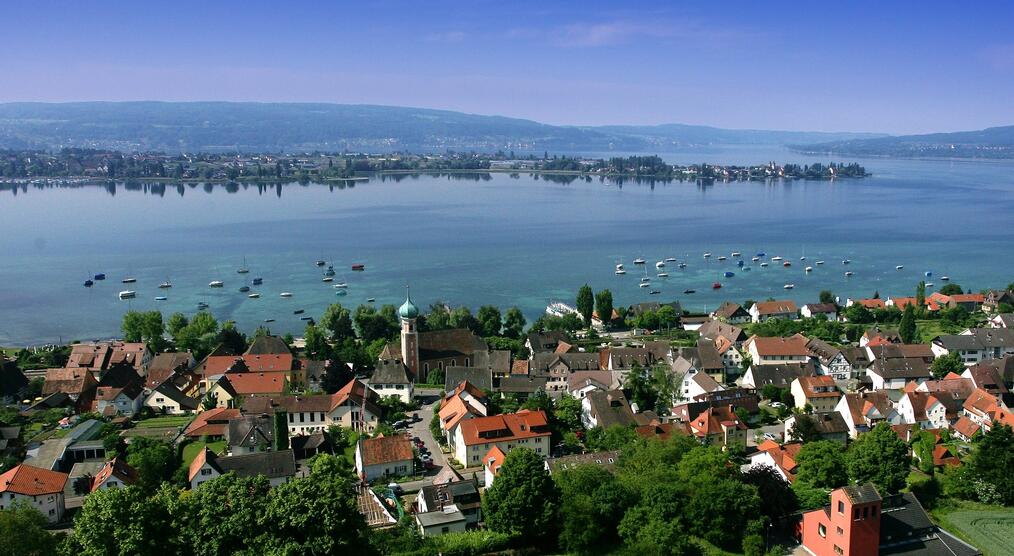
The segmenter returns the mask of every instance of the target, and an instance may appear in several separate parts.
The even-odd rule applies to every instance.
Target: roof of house
[[[909,357],[907,358],[879,358],[875,359],[870,371],[885,379],[924,379],[931,377],[930,366],[923,358],[917,358]]]
[[[962,414],[952,426],[952,429],[966,438],[972,438],[979,430],[981,427],[968,417]]]
[[[241,477],[250,477],[263,475],[269,479],[295,476],[296,469],[294,452],[289,449],[280,451],[268,451],[224,457],[217,457],[215,462],[220,469],[222,473],[233,473]]]
[[[508,392],[530,394],[540,390],[544,390],[548,381],[547,377],[518,375],[506,377],[499,379],[496,389],[501,392]]]
[[[249,372],[247,373],[231,373],[222,377],[219,382],[225,381],[238,396],[249,395],[280,394],[284,391],[288,376],[288,372]]]
[[[725,389],[706,372],[698,372],[693,374],[690,380],[696,383],[705,392],[713,392]]]
[[[634,429],[636,434],[642,438],[656,438],[662,440],[666,440],[677,434],[690,435],[689,427],[684,423],[680,422],[660,423],[657,420],[647,424],[638,426]]]
[[[105,462],[100,470],[95,475],[92,481],[91,491],[98,489],[105,481],[111,477],[115,477],[125,485],[130,485],[136,483],[139,479],[137,471],[129,465],[123,459],[114,457],[113,459]]]
[[[0,493],[14,493],[29,496],[37,496],[62,492],[68,478],[67,474],[35,467],[29,465],[21,464],[0,475]]]
[[[701,437],[723,433],[723,427],[730,427],[745,430],[748,428],[746,424],[742,422],[729,405],[724,406],[710,407],[693,417],[687,421],[692,434]]]
[[[531,360],[529,373],[544,374],[552,367],[558,364],[563,364],[570,372],[586,370],[598,370],[600,367],[600,359],[598,353],[590,352],[571,352],[559,354],[550,352],[535,354]]]
[[[802,446],[801,442],[789,442],[781,445],[771,440],[765,440],[757,447],[758,451],[768,453],[775,463],[786,477],[789,482],[794,481],[797,468],[797,464],[796,459]]]
[[[567,336],[565,332],[561,331],[548,331],[541,333],[530,333],[527,338],[527,342],[531,347],[533,354],[544,352],[550,352],[554,351],[559,343],[567,341]]]
[[[940,345],[948,350],[981,350],[985,349],[1014,347],[1014,329],[1006,328],[973,328],[968,330],[968,334],[948,335],[941,335],[933,339],[933,343]]]
[[[229,421],[226,431],[225,438],[229,447],[236,446],[254,448],[261,446],[272,446],[274,433],[273,426],[272,416],[262,415],[242,415]]]
[[[740,304],[727,301],[724,302],[714,311],[713,316],[719,319],[727,319],[740,317],[744,318],[749,316],[749,314]]]
[[[482,414],[470,404],[465,402],[459,395],[454,395],[444,399],[438,413],[442,428],[448,431],[452,430],[467,416],[481,416]]]
[[[594,390],[586,394],[585,398],[588,402],[591,415],[596,419],[598,426],[605,428],[616,425],[627,426],[637,424],[633,411],[622,390]]]
[[[257,355],[286,354],[291,355],[291,351],[283,339],[277,336],[264,335],[255,337],[243,355]]]
[[[225,436],[229,421],[240,416],[240,409],[236,408],[215,408],[203,412],[197,415],[190,423],[185,430],[184,435],[190,437],[197,437],[206,435],[211,436]]]
[[[837,312],[837,306],[833,303],[810,303],[803,306],[812,314],[829,314]]]
[[[483,458],[483,466],[491,471],[494,476],[498,475],[500,467],[503,465],[506,455],[495,443]]]
[[[419,354],[420,361],[461,356],[471,356],[475,351],[488,350],[488,344],[468,329],[450,329],[444,330],[422,332],[418,334]]]
[[[472,367],[482,368],[486,368],[495,373],[502,374],[507,374],[511,369],[511,352],[508,350],[487,350],[478,350],[472,353],[471,359],[470,363]]]
[[[856,485],[848,485],[842,488],[847,498],[854,504],[863,504],[883,500],[875,486],[871,483]]]
[[[974,556],[982,553],[977,549],[959,540],[934,524],[915,496],[909,492],[885,497],[882,504],[880,527],[880,555],[903,556]]]
[[[151,396],[162,395],[178,404],[182,410],[196,410],[200,405],[200,401],[184,394],[176,385],[169,382],[163,382],[153,389]]]
[[[782,388],[790,386],[792,381],[803,376],[813,376],[815,373],[815,368],[810,362],[805,363],[786,363],[759,365],[753,364],[748,372],[752,375],[754,386],[758,390],[769,384]]]
[[[516,375],[527,375],[530,371],[529,362],[526,358],[512,361],[511,373],[509,374]]]
[[[700,337],[713,340],[721,336],[725,337],[733,343],[737,343],[746,340],[746,335],[740,327],[715,319],[704,322],[698,330]]]
[[[466,446],[493,441],[500,442],[550,435],[546,414],[542,411],[521,410],[516,413],[474,418],[462,422],[459,427]]]
[[[568,378],[568,392],[574,392],[588,386],[594,386],[600,389],[608,389],[612,381],[612,375],[611,371],[592,370],[594,371],[578,371],[571,374]]]
[[[848,426],[840,412],[836,411],[818,412],[808,415],[815,426],[816,430],[822,435],[840,434],[849,432]]]
[[[811,338],[807,344],[807,348],[813,356],[817,357],[823,364],[828,364],[840,354],[843,353],[839,349],[824,341],[817,338]]]
[[[980,363],[966,369],[962,376],[966,377],[971,384],[972,388],[981,388],[990,392],[998,394],[1005,393],[1009,391],[996,365],[984,364]]]
[[[271,414],[280,409],[290,413],[307,412],[329,412],[346,403],[353,403],[360,406],[365,406],[366,410],[376,416],[381,416],[382,409],[377,405],[378,395],[357,379],[353,379],[333,394],[265,396],[253,397],[244,400],[243,409],[245,413],[254,413]]]
[[[720,372],[724,367],[721,355],[713,340],[705,339],[699,339],[697,343],[697,360],[695,364],[701,371],[708,372]]]
[[[853,422],[855,425],[863,424],[869,421],[879,421],[887,418],[894,410],[886,391],[869,391],[860,393],[846,393],[844,397]]]
[[[920,358],[931,364],[935,357],[929,344],[913,344],[887,343],[874,346],[872,344],[868,346],[873,355],[874,360],[885,359],[914,358]]]
[[[493,390],[493,384],[492,371],[488,368],[484,368],[457,366],[454,366],[445,368],[445,379],[444,383],[445,391],[450,391],[456,387],[464,381],[466,381],[477,388],[484,390]]]
[[[838,390],[834,379],[828,375],[817,375],[813,376],[802,376],[795,379],[799,384],[804,395],[807,399],[824,398],[839,398],[841,394]]]
[[[547,458],[546,465],[551,473],[565,471],[580,465],[597,465],[611,471],[614,467],[620,456],[620,451],[602,451],[580,454],[569,455],[553,458]]]
[[[786,314],[796,313],[798,308],[795,302],[791,300],[780,300],[776,301],[766,301],[756,302],[751,309],[752,314],[754,307],[759,315]]]
[[[62,393],[72,395],[80,395],[89,391],[97,386],[97,382],[89,370],[85,368],[57,368],[45,370],[45,381],[42,393],[45,395],[58,393]]]
[[[376,367],[368,382],[372,385],[375,384],[410,384],[407,367],[399,360],[381,360],[377,362]]]
[[[787,356],[806,357],[810,355],[807,346],[809,339],[801,334],[796,334],[789,337],[770,337],[752,336],[746,341],[748,349],[751,344],[761,357]]]
[[[398,434],[390,436],[381,435],[375,438],[360,439],[358,448],[362,458],[363,465],[367,466],[412,460],[414,456],[411,441],[403,435]]]
[[[192,358],[192,354],[188,352],[166,352],[157,354],[149,364],[146,377],[153,375],[160,375],[166,377],[176,372],[188,370]]]
[[[248,372],[265,373],[285,371],[292,371],[295,367],[296,359],[289,352],[284,354],[248,354],[242,356]]]

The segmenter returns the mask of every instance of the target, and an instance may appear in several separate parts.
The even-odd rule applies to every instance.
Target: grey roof
[[[880,531],[880,554],[923,556],[973,556],[981,553],[977,549],[960,541],[948,533],[935,526],[915,496],[909,492],[885,498],[882,505]]]
[[[493,382],[491,370],[487,368],[463,367],[455,366],[445,368],[445,381],[444,385],[445,391],[449,392],[458,386],[461,382],[466,380],[472,385],[485,391],[489,391],[493,389]]]
[[[179,404],[182,410],[196,410],[200,404],[199,400],[185,395],[179,388],[170,382],[166,381],[156,387],[154,391],[163,395]]]
[[[539,377],[520,375],[500,378],[497,388],[500,392],[504,392],[525,393],[530,394],[544,389],[548,380],[546,377]]]
[[[479,350],[474,352],[472,357],[471,366],[479,368],[488,368],[494,372],[504,374],[509,374],[511,370],[511,354],[509,350]]]
[[[701,338],[713,340],[722,335],[734,343],[738,343],[743,341],[747,338],[746,335],[740,327],[720,321],[715,318],[704,323],[698,331]]]
[[[698,364],[700,369],[707,372],[713,372],[724,368],[724,364],[721,356],[712,340],[704,339],[699,339],[697,345],[697,353],[699,360]]]
[[[426,485],[422,487],[419,494],[425,501],[426,507],[432,511],[437,508],[442,508],[448,505],[461,503],[468,504],[478,503],[480,499],[479,492],[474,481],[461,479],[454,481],[436,484]]]
[[[815,425],[817,430],[823,435],[831,434],[848,433],[849,429],[847,424],[844,419],[843,415],[837,411],[830,411],[832,412],[815,413],[809,416]]]
[[[652,353],[643,347],[625,347],[623,348],[610,348],[609,351],[610,362],[613,369],[628,369],[633,368],[635,364],[643,368],[649,366],[653,363]]]
[[[994,368],[1004,383],[1007,385],[1014,383],[1014,356],[1008,356],[1003,358],[988,360],[980,362],[977,366],[988,366]]]
[[[453,357],[470,356],[476,351],[489,349],[487,343],[467,329],[444,330],[423,332],[418,334],[419,346],[419,355],[420,361]]]
[[[295,451],[302,451],[314,449],[318,449],[327,444],[328,440],[325,434],[319,432],[306,435],[299,435],[290,437],[290,446]]]
[[[868,366],[870,362],[868,355],[868,353],[865,348],[852,346],[842,348],[840,351],[850,365],[854,366]]]
[[[265,415],[241,415],[240,417],[230,420],[226,431],[225,438],[229,446],[237,446],[256,449],[260,446],[271,446],[273,441],[273,417]]]
[[[1004,324],[1006,328],[1010,329],[1014,329],[1014,313],[1002,313],[995,316]]]
[[[553,352],[561,341],[565,342],[569,339],[564,331],[547,331],[543,333],[532,333],[528,335],[527,342],[531,347],[533,354],[548,352]]]
[[[886,379],[895,379],[899,378],[908,379],[928,378],[931,376],[929,364],[921,358],[893,358],[889,359],[879,358],[874,361],[870,371]]]
[[[871,483],[859,485],[850,485],[843,487],[846,495],[853,504],[861,504],[880,501],[881,497],[875,486]]]
[[[815,376],[815,369],[811,363],[785,363],[783,364],[768,364],[762,365],[758,364],[752,365],[749,372],[752,374],[755,388],[759,390],[769,383],[780,388],[785,388],[789,387],[794,379],[805,376]]]
[[[822,363],[826,364],[832,361],[841,351],[828,343],[817,338],[813,338],[805,345],[811,354],[819,359]]]
[[[811,304],[807,304],[803,305],[813,314],[832,313],[837,313],[837,306],[832,303],[815,303]]]
[[[1014,346],[1014,329],[1002,328],[972,328],[970,334],[948,335],[938,336],[932,341],[941,345],[948,350],[977,350],[1008,347]]]
[[[534,355],[531,361],[529,369],[529,374],[545,374],[558,360],[567,366],[570,371],[599,370],[599,354],[592,352],[575,352],[562,354],[550,353],[541,353]]]
[[[612,390],[606,391],[594,390],[587,393],[586,399],[590,407],[590,412],[597,422],[597,426],[608,428],[615,425],[628,426],[637,423],[633,412],[625,396],[621,390]]]
[[[399,360],[380,360],[377,364],[375,369],[369,380],[369,384],[408,384],[410,381],[408,377],[406,366]]]
[[[232,472],[241,477],[251,477],[263,475],[269,479],[294,476],[296,471],[294,455],[292,450],[271,451],[225,457],[215,457],[215,463],[223,473]]]
[[[421,526],[425,528],[435,526],[446,525],[451,523],[464,522],[466,519],[463,513],[455,509],[452,511],[434,511],[416,514],[415,517]]]
[[[169,373],[181,370],[186,370],[189,366],[192,356],[190,352],[168,352],[157,354],[152,360],[148,367],[147,373],[156,374]]]
[[[261,336],[255,337],[250,346],[246,351],[244,355],[259,355],[282,354],[291,354],[291,351],[282,338],[275,336],[266,336]]]

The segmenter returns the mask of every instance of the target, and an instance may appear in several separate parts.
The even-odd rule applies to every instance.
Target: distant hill
[[[868,139],[839,140],[812,144],[797,144],[790,146],[795,150],[807,153],[846,155],[851,156],[939,157],[986,158],[1014,158],[1014,126],[1005,126],[973,131],[885,137]]]
[[[572,127],[548,125],[525,119],[467,114],[453,111],[384,106],[300,103],[166,102],[87,102],[79,103],[0,103],[0,149],[83,147],[110,148],[126,151],[157,150],[169,152],[188,151],[297,151],[308,150],[384,152],[398,150],[425,152],[456,150],[538,152],[602,152],[606,151],[661,152],[679,147],[714,144],[781,144],[838,141],[877,137],[871,134],[732,130],[690,125]]]

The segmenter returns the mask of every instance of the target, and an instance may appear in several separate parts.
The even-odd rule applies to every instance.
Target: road
[[[417,412],[421,420],[411,424],[409,428],[411,435],[420,438],[432,456],[435,468],[426,472],[425,479],[401,483],[401,486],[405,492],[414,492],[431,483],[433,477],[440,472],[447,463],[446,456],[441,450],[439,445],[429,430],[429,424],[434,412],[435,403],[440,397],[440,389],[416,389],[416,397],[422,406]]]

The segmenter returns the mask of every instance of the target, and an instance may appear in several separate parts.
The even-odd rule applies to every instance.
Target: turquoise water
[[[202,300],[219,319],[234,319],[247,332],[273,317],[272,331],[300,333],[304,325],[294,309],[315,317],[333,300],[351,307],[375,297],[377,304],[401,302],[407,283],[421,306],[440,300],[455,305],[520,305],[531,322],[551,300],[571,300],[581,283],[612,290],[617,303],[678,299],[692,309],[712,309],[722,301],[788,297],[801,302],[815,301],[820,289],[830,289],[840,296],[910,295],[927,269],[938,288],[944,273],[963,286],[978,289],[1014,282],[1014,162],[862,160],[874,178],[829,182],[716,183],[706,188],[692,183],[619,184],[599,180],[558,183],[525,175],[492,174],[481,179],[439,176],[379,177],[344,188],[323,185],[245,186],[87,186],[71,188],[24,188],[0,191],[0,346],[114,337],[127,309],[193,312]],[[715,148],[670,155],[674,162],[756,163],[828,161],[771,148]],[[334,261],[338,281],[349,282],[348,296],[339,299],[330,284],[323,283],[316,259]],[[235,272],[245,258],[253,276],[264,277],[260,300],[236,291],[246,280]],[[685,271],[669,266],[670,279],[655,279],[653,263],[668,256],[687,260]],[[793,266],[760,268],[748,258],[759,251],[787,258]],[[643,271],[630,263],[638,256],[646,258],[653,288],[638,288]],[[751,272],[714,258],[740,250]],[[97,271],[109,277],[88,290],[81,283]],[[137,290],[137,299],[121,302],[116,294],[125,289]],[[622,259],[629,274],[615,277],[614,265]],[[208,289],[210,280],[224,280],[224,289]],[[366,272],[349,272],[352,263],[366,264]],[[166,278],[175,285],[170,291],[156,288]],[[124,276],[137,277],[137,284],[120,284]],[[716,279],[725,287],[712,291]]]

